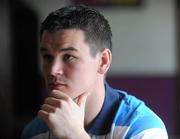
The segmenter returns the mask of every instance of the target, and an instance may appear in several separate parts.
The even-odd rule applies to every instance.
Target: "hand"
[[[65,138],[71,139],[76,138],[74,139],[86,138],[90,138],[86,132],[85,131],[84,126],[85,106],[86,100],[88,95],[89,94],[85,93],[81,95],[77,98],[77,104],[68,96],[65,94],[57,90],[53,90],[49,97],[45,99],[45,101],[38,113],[38,116],[42,118],[51,130],[56,137],[60,139]]]

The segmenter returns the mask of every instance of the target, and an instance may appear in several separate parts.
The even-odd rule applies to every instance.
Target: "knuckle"
[[[59,100],[56,102],[57,106],[58,107],[62,107],[62,105],[63,105],[61,100]]]
[[[52,113],[56,113],[57,109],[58,108],[51,108],[50,112]]]
[[[67,104],[68,103],[64,100],[59,100],[58,103],[58,107],[61,108],[65,107]]]
[[[65,100],[68,104],[69,103],[71,102],[71,98],[67,97],[66,96]]]
[[[50,98],[46,98],[44,101],[44,103],[48,103],[49,99]]]
[[[62,100],[61,103],[61,104],[63,107],[68,103],[64,100]]]
[[[46,104],[44,104],[41,106],[41,110],[42,108],[44,110],[46,106]]]
[[[53,113],[49,113],[47,117],[48,122],[49,121],[52,121],[54,118],[54,114]]]
[[[55,113],[58,113],[59,109],[59,107],[58,109],[57,107],[53,109],[54,114]]]

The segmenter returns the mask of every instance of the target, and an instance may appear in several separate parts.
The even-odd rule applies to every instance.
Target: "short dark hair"
[[[112,42],[111,37],[112,39],[112,34],[110,26],[108,22],[102,14],[101,14],[96,10],[92,8],[88,7],[84,5],[71,5],[73,6],[68,6],[54,11],[49,14],[46,19],[42,22],[40,30],[40,39],[44,31],[53,32],[66,29],[79,29],[85,32],[86,41],[91,45],[90,49],[93,55],[96,55],[98,51],[100,51],[106,48],[112,49]]]

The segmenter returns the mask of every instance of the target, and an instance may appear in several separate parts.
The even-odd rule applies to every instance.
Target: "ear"
[[[111,51],[107,48],[106,48],[101,52],[100,57],[100,64],[98,69],[98,73],[103,74],[105,74],[108,70],[110,66],[112,59],[112,55]]]

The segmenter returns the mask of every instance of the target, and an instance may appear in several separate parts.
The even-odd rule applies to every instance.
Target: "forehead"
[[[59,49],[61,47],[75,47],[81,49],[85,48],[89,49],[89,45],[88,44],[85,40],[85,36],[83,31],[82,30],[72,29],[66,29],[62,31],[58,31],[51,33],[53,32],[44,31],[41,38],[41,47],[45,47],[49,49]]]

